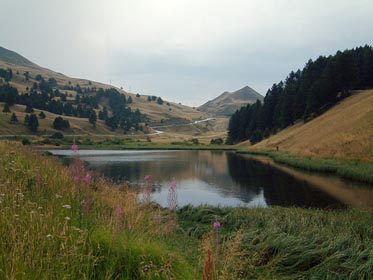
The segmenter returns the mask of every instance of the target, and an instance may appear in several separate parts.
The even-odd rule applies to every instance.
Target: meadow
[[[338,177],[373,184],[373,164],[370,162],[355,160],[327,158],[322,158],[299,156],[285,152],[278,152],[262,150],[256,150],[243,149],[235,151],[238,153],[265,156],[272,158],[277,163],[300,169],[314,172],[336,174]]]
[[[151,202],[151,176],[144,178],[143,187],[144,191],[141,197],[127,185],[117,185],[104,178],[97,177],[86,169],[77,156],[74,164],[69,167],[64,166],[59,160],[29,147],[24,147],[14,142],[0,141],[0,148],[0,251],[0,279],[233,279],[368,279],[373,273],[373,221],[371,211],[354,209],[329,210],[289,208],[232,208],[212,207],[208,205],[177,207],[177,184],[172,182],[169,190],[168,209]]]

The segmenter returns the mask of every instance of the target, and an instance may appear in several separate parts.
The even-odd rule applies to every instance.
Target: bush
[[[65,129],[70,127],[70,125],[68,120],[65,120],[61,117],[56,117],[53,123],[53,128],[60,130]]]
[[[51,138],[54,139],[63,139],[64,137],[63,133],[59,132],[56,132],[52,134]]]
[[[215,139],[211,139],[210,144],[219,145],[223,144],[223,142],[224,142],[222,138],[219,138]]]
[[[195,138],[194,137],[191,141],[192,143],[196,145],[199,144],[199,140]]]
[[[27,138],[23,138],[22,140],[22,144],[25,145],[30,145],[31,143],[29,139]]]

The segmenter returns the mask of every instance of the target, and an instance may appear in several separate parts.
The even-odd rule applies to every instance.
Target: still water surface
[[[373,208],[373,187],[329,177],[306,173],[274,164],[271,160],[236,154],[232,152],[218,151],[169,151],[147,150],[135,151],[113,150],[80,150],[77,154],[69,150],[50,150],[53,154],[64,157],[68,161],[78,155],[85,163],[88,169],[112,179],[117,182],[129,182],[134,189],[145,185],[144,176],[151,175],[153,185],[152,199],[164,206],[167,206],[168,191],[173,180],[177,182],[178,207],[188,204],[196,205],[205,204],[229,206],[268,207],[273,205],[324,208],[343,208],[347,206]]]

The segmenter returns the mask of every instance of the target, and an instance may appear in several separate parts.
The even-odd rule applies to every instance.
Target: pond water
[[[311,207],[316,208],[343,208],[347,206],[373,208],[373,187],[335,178],[307,173],[277,165],[270,160],[265,158],[240,155],[233,152],[219,151],[181,151],[147,150],[134,151],[130,150],[81,150],[76,153],[69,150],[49,150],[55,155],[64,157],[68,163],[72,158],[77,156],[84,161],[87,168],[98,174],[110,178],[116,182],[129,182],[132,188],[139,188],[145,185],[145,176],[150,175],[152,183],[152,199],[162,205],[167,207],[167,199],[172,180],[177,182],[177,201],[179,207],[188,204],[197,205],[204,204],[230,206],[265,207],[278,205],[283,206]]]

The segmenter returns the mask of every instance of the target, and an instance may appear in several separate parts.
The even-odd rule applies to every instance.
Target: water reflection
[[[363,199],[356,198],[360,203],[354,203],[335,194],[340,187],[340,180],[315,176],[277,166],[271,161],[239,155],[232,152],[200,151],[120,151],[116,150],[106,151],[85,150],[79,151],[79,155],[86,163],[87,167],[117,182],[130,181],[134,186],[143,184],[145,176],[150,174],[155,182],[155,186],[153,196],[154,200],[166,206],[168,190],[172,180],[176,180],[178,184],[178,206],[190,203],[196,205],[205,204],[237,206],[238,205],[267,207],[272,205],[327,208],[339,208],[347,205],[360,206],[369,203]],[[342,187],[349,190],[348,195],[350,197],[362,188],[350,184]],[[72,152],[67,150],[52,150],[54,154],[64,156],[71,159]],[[370,197],[373,192],[369,189],[363,188],[369,192],[362,195]],[[334,185],[333,191],[324,186]]]

